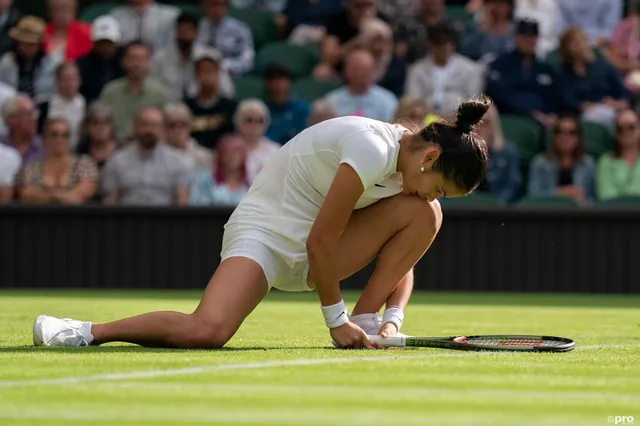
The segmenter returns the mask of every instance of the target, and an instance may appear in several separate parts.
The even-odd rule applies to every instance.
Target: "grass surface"
[[[404,333],[416,335],[487,334],[550,334],[573,338],[578,348],[565,354],[472,353],[432,349],[399,349],[384,351],[340,351],[331,348],[315,294],[272,294],[249,318],[227,348],[219,351],[182,351],[153,349],[117,344],[86,348],[31,348],[31,322],[40,313],[101,322],[153,310],[191,311],[199,300],[197,293],[23,292],[0,292],[0,425],[200,425],[205,423],[279,425],[608,425],[608,416],[633,416],[640,425],[640,296],[456,294],[416,294],[406,314]],[[346,300],[354,302],[356,294],[348,294]]]

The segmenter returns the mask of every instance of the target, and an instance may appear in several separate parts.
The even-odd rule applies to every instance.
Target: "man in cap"
[[[545,127],[550,127],[555,123],[557,108],[559,103],[555,81],[556,77],[554,70],[549,64],[540,61],[535,57],[539,31],[538,22],[526,19],[518,21],[516,29],[515,49],[511,52],[502,55],[489,65],[487,75],[486,94],[493,99],[499,111],[504,114],[514,114],[533,118]]]
[[[80,92],[89,103],[99,98],[101,92],[106,84],[116,79],[123,77],[125,73],[121,65],[121,53],[117,45],[120,40],[120,30],[118,22],[113,18],[109,16],[102,16],[93,21],[91,37],[93,43],[93,47],[91,52],[78,60],[77,63],[82,79],[82,83]]]
[[[198,47],[194,55],[196,80],[198,84],[198,92],[195,97],[187,98],[186,103],[192,113],[192,137],[201,145],[210,149],[214,149],[219,138],[226,133],[234,132],[233,119],[237,105],[236,101],[222,96],[219,90],[219,70],[223,59],[220,53],[214,49],[202,47]]]

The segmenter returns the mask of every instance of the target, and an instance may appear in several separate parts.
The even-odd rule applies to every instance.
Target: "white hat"
[[[210,60],[218,64],[222,63],[223,57],[219,50],[212,48],[198,45],[194,49],[192,56],[192,60],[196,63],[200,62],[200,61],[205,59]]]
[[[119,23],[116,19],[110,16],[105,15],[97,18],[93,21],[91,35],[91,40],[95,42],[102,40],[108,40],[117,43],[120,41],[121,35]]]

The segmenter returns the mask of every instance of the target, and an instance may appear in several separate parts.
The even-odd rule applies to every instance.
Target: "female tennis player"
[[[326,121],[306,129],[288,143],[268,162],[226,224],[220,263],[206,289],[199,305],[193,313],[155,312],[103,324],[40,315],[34,323],[34,344],[49,346],[83,346],[118,341],[156,347],[181,348],[220,348],[234,335],[242,323],[273,287],[286,291],[317,291],[325,321],[335,345],[341,348],[375,348],[367,335],[391,336],[399,332],[413,286],[413,268],[430,246],[440,228],[442,216],[437,198],[463,196],[473,191],[484,177],[487,161],[487,145],[473,130],[473,126],[482,120],[490,105],[489,99],[479,98],[459,105],[456,122],[438,121],[414,132],[403,126],[360,117],[343,117]],[[341,296],[339,283],[365,266],[377,256],[375,271],[350,315]],[[387,304],[381,322],[377,313]]]

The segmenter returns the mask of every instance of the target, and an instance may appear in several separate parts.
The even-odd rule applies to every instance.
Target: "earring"
[[[424,164],[423,164],[420,169],[420,170],[423,174],[425,172],[425,168]]]

